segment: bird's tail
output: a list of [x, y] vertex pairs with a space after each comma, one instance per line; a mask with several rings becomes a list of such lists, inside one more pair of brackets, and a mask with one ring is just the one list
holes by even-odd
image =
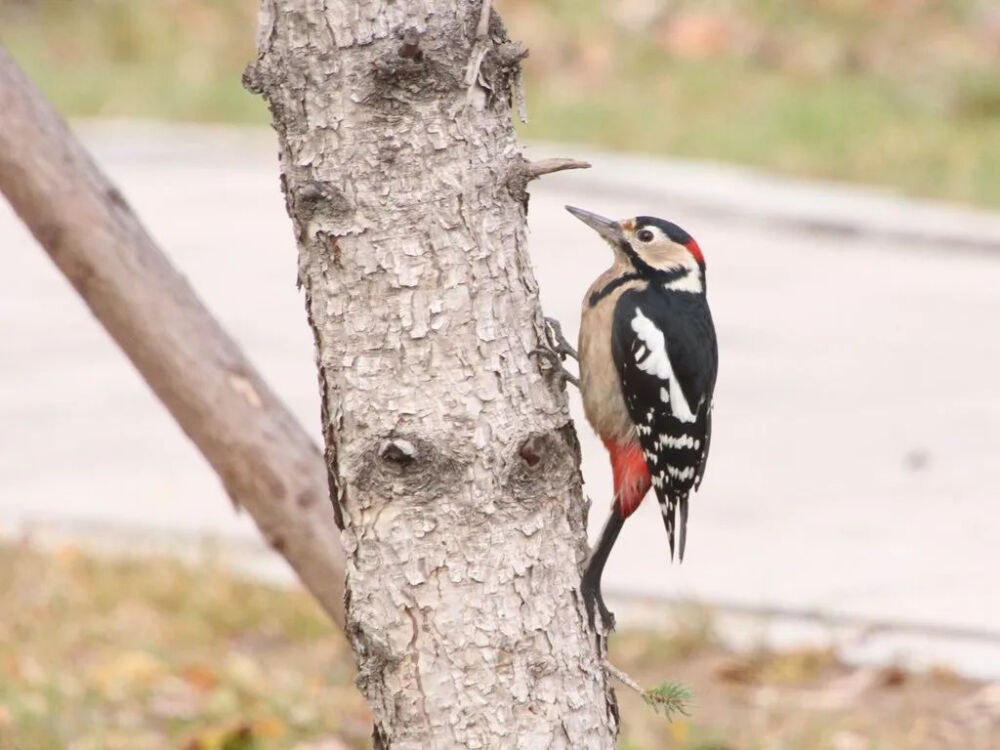
[[686, 530], [688, 514], [688, 502], [689, 496], [685, 492], [679, 499], [679, 562], [683, 562], [686, 545]]
[[687, 492], [676, 495], [667, 491], [665, 498], [661, 499], [661, 510], [669, 542], [671, 561], [673, 561], [675, 552], [675, 528], [676, 530], [677, 546], [679, 562], [683, 562], [686, 545], [686, 530], [688, 514], [688, 502], [689, 496]]

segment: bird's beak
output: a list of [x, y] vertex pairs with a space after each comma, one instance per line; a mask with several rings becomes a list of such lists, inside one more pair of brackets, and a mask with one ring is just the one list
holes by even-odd
[[587, 225], [593, 229], [602, 237], [616, 246], [625, 239], [620, 223], [600, 216], [596, 214], [571, 206], [565, 206], [566, 210]]

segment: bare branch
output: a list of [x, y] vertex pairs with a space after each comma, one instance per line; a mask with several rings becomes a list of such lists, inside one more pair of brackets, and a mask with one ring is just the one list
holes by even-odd
[[578, 160], [566, 158], [552, 158], [531, 162], [519, 156], [511, 160], [506, 179], [506, 185], [512, 196], [519, 201], [526, 200], [528, 183], [543, 175], [569, 169], [582, 169], [591, 167], [589, 163]]
[[622, 684], [630, 689], [642, 697], [645, 697], [645, 692], [641, 686], [629, 675], [615, 666], [609, 660], [604, 660], [603, 665], [606, 672]]
[[644, 689], [630, 676], [605, 659], [603, 663], [604, 669], [609, 675], [640, 696], [646, 704], [656, 712], [663, 714], [668, 721], [672, 721], [675, 717], [689, 715], [688, 703], [691, 698], [690, 690], [681, 685], [667, 682], [650, 689]]
[[556, 172], [573, 169], [586, 169], [591, 167], [591, 164], [585, 161], [568, 158], [551, 158], [530, 162], [524, 167], [528, 181], [536, 179], [544, 175]]
[[339, 625], [344, 623], [344, 556], [330, 503], [327, 472], [318, 449], [146, 232], [118, 190], [106, 179], [60, 118], [0, 46], [0, 189], [23, 221], [218, 474], [232, 500], [249, 512], [267, 541], [290, 562], [304, 584]]

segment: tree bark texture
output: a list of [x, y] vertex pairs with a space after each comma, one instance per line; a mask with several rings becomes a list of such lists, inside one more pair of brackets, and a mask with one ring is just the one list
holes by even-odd
[[327, 448], [347, 557], [347, 626], [360, 670], [358, 683], [373, 707], [377, 748], [612, 748], [618, 718], [595, 635], [589, 631], [577, 591], [587, 543], [578, 450], [562, 384], [544, 375], [532, 353], [544, 336], [537, 288], [525, 246], [526, 182], [534, 175], [517, 148], [511, 125], [511, 91], [521, 53], [480, 0], [263, 0], [256, 61], [245, 73], [247, 87], [266, 96], [279, 137], [283, 187], [299, 245], [299, 274], [317, 347]]
[[289, 561], [305, 585], [337, 623], [344, 623], [343, 582], [344, 557], [328, 498], [327, 471], [315, 445], [151, 239], [118, 190], [107, 179], [54, 111], [0, 46], [0, 190], [26, 225], [218, 474], [233, 502], [249, 511], [267, 541]]

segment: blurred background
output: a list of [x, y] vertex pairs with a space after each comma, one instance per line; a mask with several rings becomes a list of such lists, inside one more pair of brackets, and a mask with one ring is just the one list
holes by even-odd
[[[691, 715], [669, 725], [624, 694], [622, 747], [700, 749], [1000, 747], [1000, 599], [991, 588], [1000, 560], [997, 502], [1000, 467], [1000, 5], [982, 0], [733, 0], [716, 2], [497, 0], [508, 31], [531, 50], [524, 66], [529, 121], [517, 126], [530, 155], [586, 157], [594, 168], [545, 178], [532, 188], [530, 244], [545, 308], [575, 337], [582, 292], [608, 262], [603, 245], [561, 210], [566, 202], [615, 217], [652, 213], [676, 221], [697, 237], [706, 254], [722, 357], [713, 453], [705, 484], [693, 505], [685, 566], [669, 566], [661, 520], [650, 503], [630, 521], [610, 561], [605, 582], [620, 624], [611, 649], [616, 664], [648, 684], [677, 679], [695, 692]], [[369, 715], [354, 686], [350, 651], [242, 516], [235, 514], [210, 470], [10, 211], [0, 202], [0, 466], [0, 748], [367, 748]], [[242, 90], [239, 75], [252, 56], [257, 4], [245, 0], [0, 0], [0, 40], [71, 123], [163, 247], [297, 416], [320, 439], [312, 344], [295, 287], [295, 247], [278, 187], [275, 143], [263, 102]], [[611, 472], [571, 393], [595, 532], [609, 506]]]
[[[1000, 207], [1000, 8], [994, 0], [619, 0], [500, 0], [497, 4], [512, 34], [531, 50], [524, 68], [531, 116], [523, 137], [739, 163], [793, 175], [845, 179], [896, 187], [906, 192]], [[238, 78], [253, 52], [256, 4], [239, 0], [98, 0], [82, 3], [59, 0], [1, 0], [0, 23], [5, 44], [61, 110], [76, 117], [127, 117], [265, 125], [268, 117], [262, 101], [241, 89]]]

